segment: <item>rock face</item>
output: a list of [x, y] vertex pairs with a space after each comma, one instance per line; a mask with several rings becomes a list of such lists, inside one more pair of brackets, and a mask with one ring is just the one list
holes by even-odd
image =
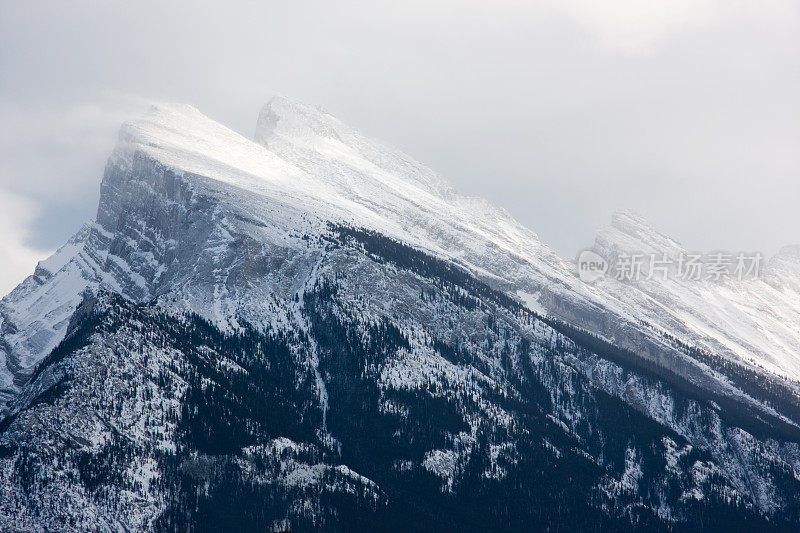
[[[407, 156], [358, 134], [322, 110], [277, 98], [260, 114], [254, 143], [184, 106], [163, 106], [124, 128], [104, 174], [97, 216], [1, 303], [0, 529], [25, 531], [388, 530], [665, 529], [796, 529], [800, 523], [800, 406], [793, 374], [800, 328], [798, 253], [789, 247], [770, 262], [768, 276], [739, 285], [676, 286], [665, 283], [580, 282], [567, 264], [506, 213], [482, 201], [461, 197], [440, 177]], [[595, 250], [680, 251], [680, 246], [632, 215], [622, 213], [597, 240]]]

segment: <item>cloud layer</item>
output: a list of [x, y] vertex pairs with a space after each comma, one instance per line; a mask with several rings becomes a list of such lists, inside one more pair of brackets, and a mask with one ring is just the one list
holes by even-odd
[[25, 243], [25, 239], [29, 231], [29, 226], [36, 215], [36, 206], [31, 202], [23, 198], [0, 191], [0, 229], [0, 252], [2, 252], [0, 263], [0, 295], [4, 295], [9, 292], [28, 275], [32, 274], [33, 268], [37, 261], [46, 258], [46, 251], [34, 249]]

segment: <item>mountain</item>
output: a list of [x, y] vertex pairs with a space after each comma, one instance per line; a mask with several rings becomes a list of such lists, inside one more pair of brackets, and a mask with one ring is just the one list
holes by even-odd
[[[760, 279], [693, 284], [657, 280], [581, 282], [572, 263], [563, 260], [505, 212], [479, 199], [460, 197], [444, 179], [399, 151], [369, 139], [318, 108], [276, 97], [259, 115], [254, 141], [244, 138], [185, 105], [162, 105], [124, 127], [104, 173], [97, 216], [0, 303], [0, 345], [3, 418], [0, 424], [0, 522], [4, 529], [27, 531], [115, 531], [342, 530], [703, 529], [792, 530], [800, 521], [800, 407], [796, 369], [800, 333], [800, 265], [796, 248], [781, 252]], [[681, 247], [633, 214], [622, 213], [598, 236], [593, 250], [608, 255], [624, 251], [681, 254]]]
[[[797, 380], [800, 376], [800, 267], [800, 255], [797, 247], [787, 247], [762, 265], [759, 275], [741, 276], [725, 275], [717, 279], [682, 279], [678, 276], [646, 276], [628, 283], [620, 283], [612, 277], [607, 277], [599, 283], [603, 290], [619, 300], [634, 301], [631, 306], [636, 309], [638, 318], [715, 353], [725, 356], [741, 364], [760, 366], [775, 374]], [[614, 216], [611, 226], [600, 232], [596, 239], [594, 249], [604, 255], [641, 253], [670, 258], [675, 266], [681, 256], [689, 257], [692, 252], [657, 231], [643, 219], [631, 213], [620, 213]], [[753, 266], [752, 261], [742, 263], [745, 269]], [[732, 269], [736, 269], [736, 257], [731, 257]]]

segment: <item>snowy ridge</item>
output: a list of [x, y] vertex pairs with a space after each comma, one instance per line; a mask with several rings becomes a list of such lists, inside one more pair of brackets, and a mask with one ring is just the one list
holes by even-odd
[[[442, 256], [457, 259], [473, 270], [492, 277], [505, 270], [519, 279], [544, 279], [539, 268], [516, 268], [543, 255], [549, 275], [563, 276], [558, 258], [509, 216], [480, 200], [457, 197], [442, 178], [404, 155], [364, 138], [326, 114], [277, 98], [262, 113], [258, 136], [270, 149], [249, 140], [210, 119], [189, 105], [155, 105], [147, 116], [122, 126], [119, 142], [107, 165], [96, 222], [83, 231], [81, 240], [68, 245], [48, 260], [53, 277], [29, 279], [0, 305], [8, 329], [0, 355], [4, 357], [3, 388], [13, 391], [14, 375], [19, 382], [64, 335], [65, 320], [85, 287], [101, 285], [140, 301], [157, 295], [156, 284], [164, 287], [198, 269], [196, 264], [183, 263], [184, 271], [178, 273], [173, 259], [185, 238], [177, 229], [148, 227], [140, 218], [158, 201], [161, 219], [194, 210], [193, 198], [203, 197], [218, 204], [213, 238], [200, 237], [195, 250], [202, 262], [211, 264], [224, 285], [229, 265], [221, 265], [233, 242], [245, 235], [257, 241], [300, 248], [287, 235], [301, 231], [316, 233], [330, 221], [376, 229]], [[233, 317], [237, 309], [234, 297], [219, 303], [219, 291], [171, 297], [182, 306], [221, 322]], [[169, 184], [151, 176], [138, 178], [142, 158], [173, 175]], [[31, 305], [21, 300], [46, 301], [63, 310], [57, 317], [41, 306], [22, 312]], [[54, 330], [47, 342], [41, 342], [42, 330]], [[52, 323], [43, 328], [41, 318], [52, 315]], [[274, 133], [265, 128], [273, 121], [278, 125]], [[229, 310], [219, 316], [221, 303]], [[257, 226], [243, 224], [242, 220], [255, 221]], [[140, 201], [141, 196], [151, 199], [149, 204]]]
[[[195, 311], [219, 323], [235, 322], [237, 313], [258, 313], [254, 297], [231, 274], [248, 270], [234, 248], [242, 243], [260, 258], [268, 247], [307, 252], [300, 235], [319, 234], [331, 222], [372, 229], [457, 263], [494, 286], [515, 296], [523, 295], [527, 306], [577, 324], [627, 348], [647, 353], [665, 351], [672, 358], [686, 360], [653, 332], [639, 326], [643, 321], [682, 340], [783, 375], [800, 378], [800, 284], [795, 249], [789, 249], [771, 263], [770, 275], [747, 286], [630, 286], [608, 280], [590, 287], [577, 279], [572, 265], [564, 261], [507, 213], [483, 200], [458, 196], [444, 179], [399, 151], [369, 139], [318, 108], [276, 97], [260, 113], [254, 142], [213, 121], [189, 105], [156, 105], [144, 118], [124, 125], [104, 178], [97, 222], [90, 224], [86, 244], [69, 245], [48, 261], [65, 273], [39, 282], [31, 278], [0, 304], [4, 328], [16, 332], [4, 334], [0, 352], [9, 371], [2, 374], [2, 387], [12, 394], [15, 375], [20, 382], [63, 334], [64, 321], [85, 286], [102, 285], [139, 301], [157, 297], [168, 306]], [[633, 215], [617, 215], [611, 229], [598, 236], [597, 250], [639, 248], [677, 253], [681, 246]], [[259, 287], [263, 297], [298, 281], [286, 279]], [[213, 220], [199, 223], [198, 212], [213, 204]], [[59, 313], [21, 301], [50, 301]], [[298, 265], [316, 260], [310, 256], [297, 258]], [[46, 328], [41, 328], [43, 316], [50, 317]]]
[[57, 345], [64, 336], [69, 320], [81, 299], [81, 293], [88, 287], [96, 286], [102, 283], [111, 288], [119, 290], [119, 285], [113, 275], [105, 270], [102, 265], [108, 254], [103, 251], [103, 232], [94, 224], [87, 224], [63, 246], [49, 258], [39, 263], [35, 272], [0, 302], [0, 363], [6, 371], [0, 371], [0, 388], [6, 394], [13, 394], [31, 368]]
[[[719, 279], [684, 280], [674, 275], [647, 277], [623, 283], [611, 278], [604, 279], [597, 285], [612, 298], [625, 302], [644, 319], [661, 329], [715, 353], [724, 353], [742, 362], [761, 366], [772, 372], [796, 380], [800, 379], [800, 264], [796, 247], [787, 247], [766, 263], [759, 277], [739, 280], [734, 277]], [[598, 233], [594, 249], [606, 258], [621, 252], [665, 256], [674, 260], [691, 252], [659, 232], [640, 216], [628, 212], [615, 214], [611, 226]]]

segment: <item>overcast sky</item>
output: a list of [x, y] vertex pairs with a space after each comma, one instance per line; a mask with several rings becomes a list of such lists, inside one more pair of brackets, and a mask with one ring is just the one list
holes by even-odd
[[573, 257], [617, 209], [632, 208], [693, 250], [758, 250], [770, 255], [786, 244], [800, 243], [800, 4], [795, 0], [611, 0], [335, 2], [152, 2], [148, 1], [0, 2], [0, 295], [31, 272], [35, 264], [94, 216], [104, 164], [122, 121], [145, 110], [149, 101], [183, 101], [250, 137], [261, 105], [276, 93], [320, 105], [363, 132], [398, 146], [450, 179], [462, 193], [487, 197], [508, 210], [564, 256]]

